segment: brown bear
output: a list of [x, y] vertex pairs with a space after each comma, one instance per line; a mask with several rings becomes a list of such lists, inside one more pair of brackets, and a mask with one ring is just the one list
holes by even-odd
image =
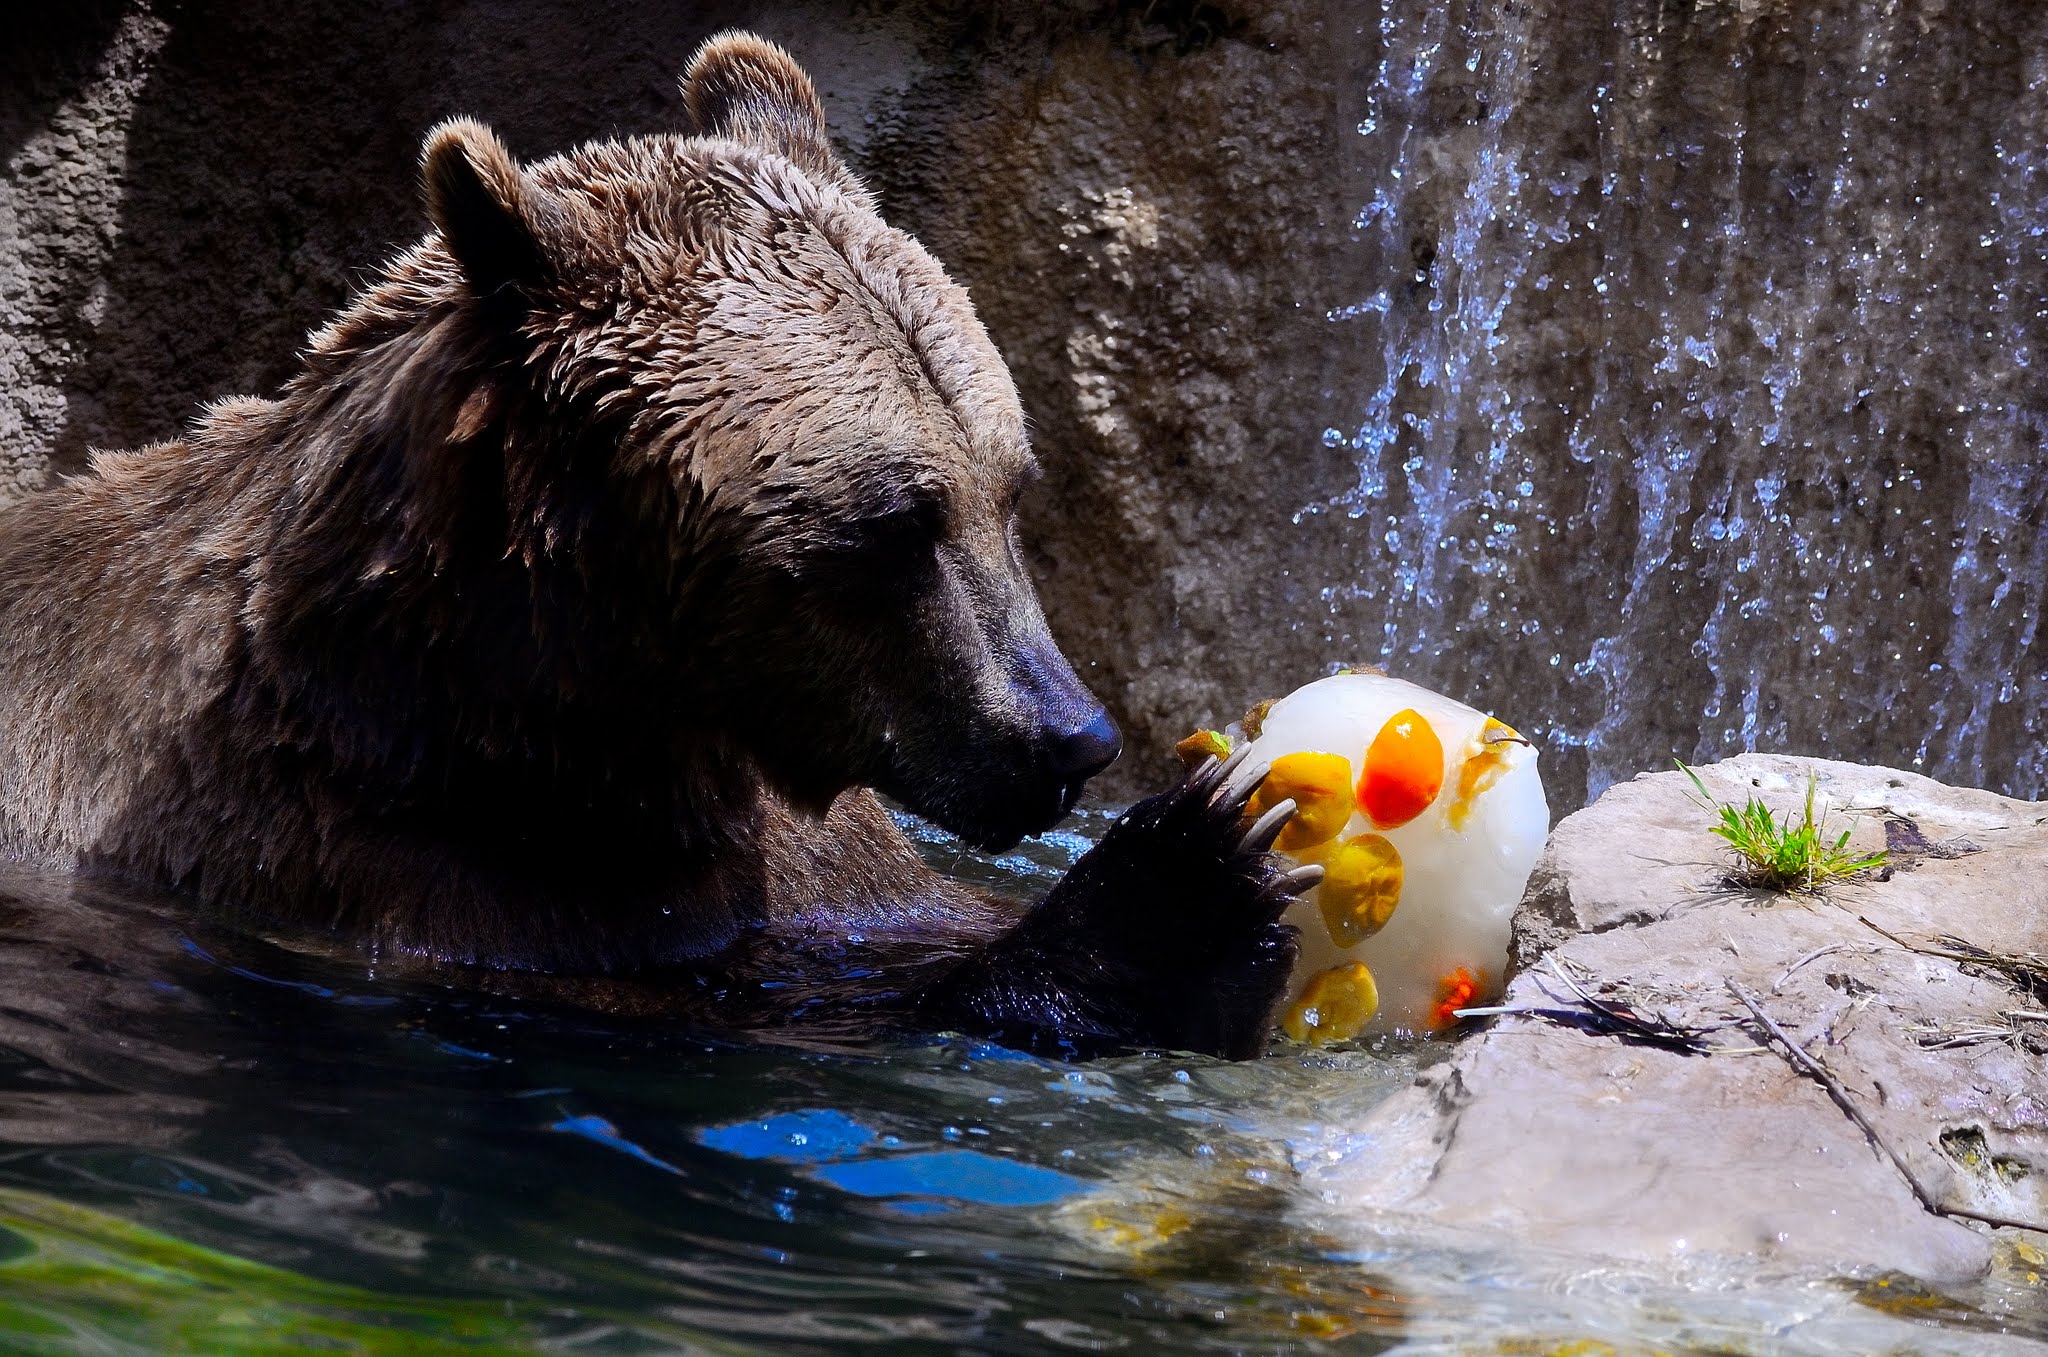
[[1278, 875], [1266, 854], [1279, 820], [1239, 823], [1254, 772], [1209, 766], [1128, 814], [1039, 904], [1021, 913], [927, 870], [869, 788], [991, 849], [1052, 826], [1118, 749], [1117, 731], [1053, 644], [1019, 554], [1013, 509], [1034, 471], [1016, 391], [964, 293], [912, 239], [890, 227], [830, 144], [812, 83], [779, 47], [735, 33], [705, 44], [683, 79], [693, 133], [600, 142], [522, 168], [483, 126], [458, 118], [432, 132], [422, 154], [429, 233], [311, 341], [301, 370], [274, 399], [214, 403], [181, 439], [114, 455], [0, 517], [0, 856], [177, 890], [254, 920], [334, 931], [393, 952], [500, 971], [621, 976], [715, 993], [721, 1019], [752, 1028], [835, 1000], [856, 1025], [963, 1029], [1054, 1054], [1140, 1044], [1245, 1055], [1259, 1048], [1294, 951], [1277, 913], [1314, 874]]

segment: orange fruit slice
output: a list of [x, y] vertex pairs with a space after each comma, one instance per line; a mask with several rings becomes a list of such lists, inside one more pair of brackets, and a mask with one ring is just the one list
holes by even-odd
[[1465, 967], [1458, 967], [1439, 979], [1439, 1000], [1432, 1013], [1431, 1026], [1437, 1028], [1449, 1027], [1459, 1021], [1456, 1010], [1470, 1006], [1478, 991], [1479, 983]]
[[1377, 829], [1391, 829], [1411, 821], [1429, 807], [1442, 787], [1445, 756], [1440, 738], [1420, 713], [1411, 708], [1397, 713], [1388, 720], [1367, 748], [1364, 772], [1356, 788], [1357, 802]]

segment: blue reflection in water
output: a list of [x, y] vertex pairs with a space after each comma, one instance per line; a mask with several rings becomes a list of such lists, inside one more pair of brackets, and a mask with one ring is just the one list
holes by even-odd
[[331, 988], [311, 982], [290, 980], [270, 976], [239, 966], [225, 964], [213, 954], [188, 937], [180, 936], [179, 942], [185, 952], [202, 961], [221, 968], [236, 976], [263, 984], [300, 991], [317, 997], [331, 999], [336, 997], [337, 992]]
[[904, 1214], [931, 1214], [947, 1210], [952, 1202], [1014, 1207], [1052, 1204], [1087, 1189], [1086, 1181], [1064, 1173], [971, 1150], [951, 1149], [857, 1157], [871, 1145], [887, 1150], [901, 1144], [895, 1136], [883, 1136], [835, 1109], [810, 1109], [778, 1114], [762, 1120], [709, 1128], [697, 1134], [700, 1145], [746, 1158], [811, 1166], [814, 1179], [858, 1196], [912, 1199], [893, 1203], [891, 1209]]
[[812, 1109], [779, 1114], [760, 1121], [708, 1128], [698, 1133], [697, 1141], [708, 1148], [746, 1158], [792, 1163], [819, 1163], [853, 1154], [878, 1140], [877, 1133], [844, 1114], [832, 1109]]
[[[269, 975], [242, 966], [229, 964], [188, 936], [179, 933], [176, 937], [179, 945], [186, 954], [235, 976], [269, 986], [302, 992], [318, 998], [332, 1000], [342, 1006], [377, 1008], [396, 1006], [402, 1002], [397, 995], [379, 994], [348, 994], [315, 982], [287, 979]], [[180, 995], [188, 993], [183, 987], [152, 979], [150, 985], [161, 993]]]
[[963, 1149], [921, 1152], [875, 1159], [847, 1161], [820, 1166], [814, 1173], [818, 1179], [847, 1192], [870, 1197], [940, 1197], [963, 1202], [1000, 1206], [1035, 1206], [1051, 1204], [1084, 1191], [1088, 1184], [1079, 1178], [1053, 1170]]
[[550, 1130], [579, 1136], [623, 1153], [661, 1170], [682, 1177], [682, 1170], [652, 1154], [640, 1146], [620, 1135], [614, 1125], [600, 1117], [586, 1115], [566, 1118], [550, 1126]]
[[434, 1049], [445, 1054], [484, 1062], [497, 1063], [500, 1058], [492, 1054], [444, 1040], [427, 1037]]

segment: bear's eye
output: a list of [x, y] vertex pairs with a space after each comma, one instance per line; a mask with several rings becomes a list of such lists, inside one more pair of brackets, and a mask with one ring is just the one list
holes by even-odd
[[936, 542], [943, 530], [944, 506], [940, 501], [919, 499], [891, 512], [878, 516], [867, 525], [867, 535], [874, 541], [894, 546], [903, 545], [925, 546]]
[[890, 506], [887, 510], [870, 515], [851, 526], [841, 539], [842, 554], [868, 566], [900, 568], [931, 552], [942, 535], [944, 526], [944, 503], [936, 498], [914, 497]]
[[1014, 522], [1020, 510], [1023, 499], [1027, 492], [1042, 479], [1042, 470], [1036, 461], [1026, 461], [1011, 485], [1006, 505], [1008, 518]]

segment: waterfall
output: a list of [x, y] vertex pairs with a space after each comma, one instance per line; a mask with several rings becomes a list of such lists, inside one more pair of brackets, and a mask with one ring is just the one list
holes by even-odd
[[2048, 393], [2035, 373], [2048, 335], [2048, 182], [2043, 173], [2048, 16], [1986, 17], [1926, 4], [1672, 6], [1385, 0], [1341, 8], [1364, 90], [1344, 170], [1355, 184], [1352, 299], [1327, 311], [1328, 341], [1371, 356], [1355, 408], [1320, 437], [1356, 459], [1356, 483], [1296, 515], [1347, 519], [1349, 579], [1324, 589], [1326, 642], [1494, 710], [1543, 741], [1556, 799], [1569, 806], [1640, 769], [1758, 749], [1863, 758], [2030, 797], [2048, 790], [2048, 686], [2036, 647], [2048, 576]]

